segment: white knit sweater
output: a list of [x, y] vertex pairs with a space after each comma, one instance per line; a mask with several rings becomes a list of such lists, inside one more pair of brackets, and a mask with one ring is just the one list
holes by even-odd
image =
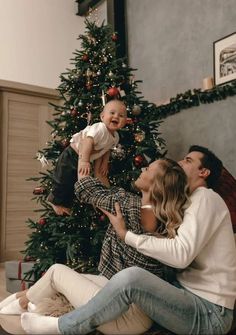
[[202, 187], [195, 190], [191, 196], [191, 203], [189, 207], [185, 212], [183, 221], [178, 230], [178, 235], [173, 239], [163, 239], [147, 235], [137, 235], [129, 231], [127, 232], [125, 241], [128, 245], [132, 246], [142, 253], [159, 260], [168, 265], [185, 270], [176, 275], [182, 286], [197, 295], [211, 302], [228, 308], [233, 310], [236, 294], [236, 249], [230, 216], [227, 206], [219, 195], [212, 190]]

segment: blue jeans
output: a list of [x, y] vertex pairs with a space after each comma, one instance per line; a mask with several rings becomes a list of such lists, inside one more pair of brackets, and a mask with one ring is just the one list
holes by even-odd
[[158, 324], [176, 334], [198, 334], [211, 335], [226, 334], [230, 329], [233, 319], [233, 310], [228, 309], [212, 303], [193, 294], [179, 285], [179, 283], [170, 284], [145, 270], [136, 267], [132, 267], [123, 270], [115, 275], [111, 279], [101, 291], [85, 305], [75, 310], [60, 317], [58, 323], [61, 334], [86, 334], [94, 330], [97, 326], [117, 318], [123, 313], [127, 311], [131, 303], [134, 303], [142, 309], [146, 314]]

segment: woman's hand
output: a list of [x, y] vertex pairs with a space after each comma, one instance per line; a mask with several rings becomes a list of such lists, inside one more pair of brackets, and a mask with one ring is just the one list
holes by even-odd
[[125, 238], [127, 231], [124, 219], [123, 218], [120, 208], [119, 203], [115, 203], [115, 207], [116, 215], [113, 214], [101, 208], [99, 208], [109, 219], [114, 229], [121, 240], [125, 240]]

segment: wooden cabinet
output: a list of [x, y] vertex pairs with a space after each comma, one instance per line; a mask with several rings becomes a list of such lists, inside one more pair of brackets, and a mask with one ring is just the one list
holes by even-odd
[[38, 214], [34, 213], [34, 209], [36, 209], [36, 202], [31, 200], [33, 196], [33, 190], [37, 184], [33, 182], [26, 181], [27, 178], [38, 175], [39, 171], [42, 170], [41, 163], [34, 158], [39, 149], [46, 147], [46, 143], [50, 136], [51, 129], [45, 121], [53, 118], [52, 114], [54, 110], [48, 105], [49, 101], [58, 104], [59, 100], [58, 95], [56, 90], [5, 81], [0, 81], [0, 188], [1, 195], [0, 204], [0, 261], [22, 257], [20, 251], [24, 249], [24, 243], [27, 239], [27, 235], [29, 232], [26, 222], [28, 218], [37, 218]]

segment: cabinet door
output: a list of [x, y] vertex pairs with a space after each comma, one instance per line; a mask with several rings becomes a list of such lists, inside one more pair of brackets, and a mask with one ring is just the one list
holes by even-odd
[[[23, 257], [20, 251], [24, 249], [24, 243], [27, 239], [27, 234], [30, 233], [26, 223], [27, 218], [35, 219], [40, 215], [33, 212], [37, 207], [36, 202], [31, 200], [33, 196], [33, 190], [36, 186], [35, 182], [26, 181], [26, 179], [34, 176], [38, 176], [39, 171], [42, 170], [41, 164], [38, 160], [34, 159], [38, 150], [46, 147], [46, 143], [49, 138], [51, 129], [45, 121], [52, 119], [52, 110], [48, 104], [48, 98], [42, 98], [20, 94], [12, 93], [2, 93], [2, 100], [1, 145], [1, 226], [1, 245], [0, 262], [18, 257]], [[58, 101], [51, 100], [51, 102], [58, 103]]]

